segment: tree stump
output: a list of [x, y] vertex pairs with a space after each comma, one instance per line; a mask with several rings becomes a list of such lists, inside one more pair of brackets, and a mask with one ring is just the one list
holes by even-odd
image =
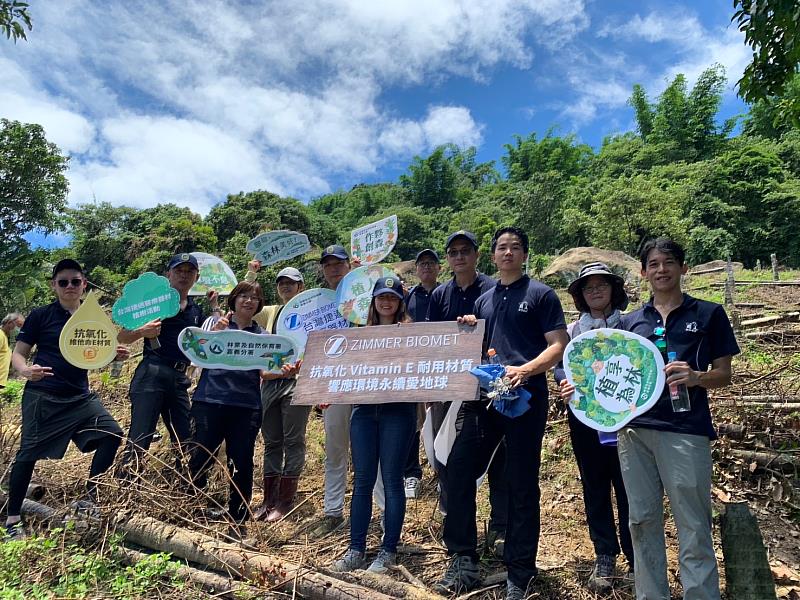
[[726, 590], [728, 597], [738, 600], [776, 600], [775, 585], [767, 558], [766, 550], [756, 518], [749, 510], [746, 503], [726, 503], [721, 516], [721, 538], [726, 578]]
[[779, 281], [778, 263], [776, 254], [773, 252], [770, 256], [773, 276], [773, 281]]

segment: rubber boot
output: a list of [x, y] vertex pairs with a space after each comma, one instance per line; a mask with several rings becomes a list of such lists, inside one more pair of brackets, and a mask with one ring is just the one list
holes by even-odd
[[281, 476], [277, 475], [270, 475], [263, 478], [263, 499], [262, 503], [254, 513], [253, 518], [258, 521], [262, 521], [266, 519], [269, 514], [276, 506], [278, 499], [278, 493], [281, 480]]
[[281, 519], [292, 509], [296, 495], [299, 481], [299, 476], [291, 477], [283, 476], [280, 481], [278, 496], [278, 500], [274, 508], [267, 517], [267, 522], [275, 522]]

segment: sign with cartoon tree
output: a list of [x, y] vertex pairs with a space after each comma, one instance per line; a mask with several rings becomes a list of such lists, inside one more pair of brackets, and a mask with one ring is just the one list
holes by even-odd
[[575, 393], [568, 406], [578, 420], [598, 431], [607, 432], [616, 431], [654, 406], [662, 393], [665, 384], [664, 361], [661, 354], [652, 342], [634, 333], [615, 329], [603, 328], [584, 333], [571, 340], [564, 353], [564, 365], [567, 378], [575, 387]]
[[193, 252], [192, 255], [197, 259], [199, 267], [199, 279], [191, 289], [188, 295], [197, 296], [201, 296], [206, 294], [209, 290], [214, 290], [223, 295], [229, 294], [237, 284], [237, 279], [231, 268], [223, 261], [218, 257], [207, 253], [199, 252]]
[[377, 280], [382, 277], [396, 277], [393, 271], [381, 265], [374, 265], [360, 267], [349, 272], [338, 285], [336, 292], [336, 300], [339, 313], [350, 322], [357, 325], [365, 325], [367, 321], [368, 310], [372, 299], [372, 290]]
[[396, 214], [379, 221], [357, 228], [351, 232], [351, 256], [359, 258], [362, 265], [367, 266], [380, 262], [391, 252], [397, 242], [398, 232]]

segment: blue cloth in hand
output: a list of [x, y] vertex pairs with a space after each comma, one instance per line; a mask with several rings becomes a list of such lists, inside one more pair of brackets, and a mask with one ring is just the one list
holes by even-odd
[[[501, 414], [510, 418], [515, 418], [523, 414], [529, 410], [530, 406], [529, 402], [531, 395], [529, 391], [521, 387], [516, 387], [511, 394], [506, 394], [495, 397], [492, 401], [493, 407]], [[492, 390], [491, 383], [500, 377], [504, 376], [506, 371], [504, 365], [490, 364], [483, 364], [473, 368], [470, 371], [479, 381], [481, 389], [488, 392]]]

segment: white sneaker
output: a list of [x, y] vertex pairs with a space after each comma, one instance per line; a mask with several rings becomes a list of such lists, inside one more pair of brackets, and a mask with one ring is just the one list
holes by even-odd
[[372, 563], [367, 569], [367, 571], [375, 573], [384, 574], [388, 572], [391, 567], [396, 565], [396, 553], [391, 553], [383, 549], [381, 549]]
[[410, 477], [405, 479], [404, 487], [405, 491], [405, 497], [408, 499], [414, 499], [418, 498], [421, 485], [421, 479], [414, 477]]

